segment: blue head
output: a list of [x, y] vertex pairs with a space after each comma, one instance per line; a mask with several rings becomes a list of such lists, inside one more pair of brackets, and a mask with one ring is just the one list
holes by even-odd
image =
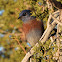
[[20, 19], [25, 23], [30, 20], [34, 18], [33, 16], [29, 16], [31, 15], [31, 11], [29, 10], [24, 10], [19, 14], [19, 18], [17, 19]]
[[31, 12], [30, 10], [24, 10], [19, 14], [19, 18], [18, 19], [24, 16], [30, 16], [31, 15], [30, 11]]

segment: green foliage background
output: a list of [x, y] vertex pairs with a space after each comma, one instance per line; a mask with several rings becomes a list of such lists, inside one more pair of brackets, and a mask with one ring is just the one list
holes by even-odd
[[[43, 20], [45, 29], [46, 29], [46, 23], [49, 15], [49, 11], [50, 11], [52, 10], [48, 10], [47, 6], [45, 5], [47, 5], [45, 1], [41, 0], [0, 0], [0, 10], [4, 10], [4, 14], [3, 12], [2, 16], [0, 16], [0, 33], [4, 35], [4, 37], [0, 37], [0, 47], [3, 46], [5, 50], [4, 49], [4, 53], [0, 55], [0, 62], [21, 62], [21, 61], [25, 55], [24, 51], [22, 49], [15, 39], [14, 38], [14, 37], [17, 38], [26, 51], [28, 51], [30, 47], [26, 45], [26, 42], [22, 42], [20, 39], [20, 35], [17, 35], [22, 33], [18, 30], [18, 29], [23, 26], [22, 25], [23, 22], [19, 20], [18, 19], [19, 14], [22, 10], [29, 9], [32, 11], [32, 15], [36, 16], [37, 18], [38, 19]], [[57, 49], [56, 45], [51, 46], [51, 48], [45, 55], [45, 51], [49, 49], [50, 40], [48, 40], [48, 43], [47, 41], [45, 45], [39, 44], [41, 45], [40, 46], [42, 45], [42, 49], [44, 50], [44, 55], [41, 50], [40, 52], [40, 48], [38, 48], [37, 47], [36, 52], [34, 55], [34, 59], [36, 59], [36, 58], [35, 54], [39, 52], [40, 56], [38, 58], [42, 56], [42, 58], [41, 58], [43, 62], [47, 61], [46, 60], [45, 57], [49, 55], [49, 58], [47, 62], [49, 61], [53, 62], [55, 60], [52, 59], [53, 55], [56, 51]], [[53, 47], [56, 47], [54, 51], [53, 52]], [[16, 51], [15, 48], [18, 48]], [[62, 2], [61, 0], [57, 0], [60, 1]], [[4, 56], [5, 57], [2, 56], [3, 54]]]

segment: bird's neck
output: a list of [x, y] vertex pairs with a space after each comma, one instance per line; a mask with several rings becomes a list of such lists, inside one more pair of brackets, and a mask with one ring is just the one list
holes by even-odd
[[32, 20], [36, 18], [33, 16], [28, 16], [30, 17], [26, 16], [22, 18], [23, 23], [28, 23]]

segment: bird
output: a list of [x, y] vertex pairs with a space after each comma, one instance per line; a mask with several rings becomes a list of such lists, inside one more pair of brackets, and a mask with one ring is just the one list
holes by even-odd
[[32, 16], [32, 14], [31, 10], [22, 10], [19, 15], [18, 19], [22, 20], [23, 24], [22, 25], [22, 29], [19, 30], [23, 33], [23, 37], [20, 38], [23, 39], [28, 42], [31, 46], [33, 46], [38, 42], [42, 35], [44, 31], [44, 28], [43, 21], [39, 20], [37, 20], [35, 16]]

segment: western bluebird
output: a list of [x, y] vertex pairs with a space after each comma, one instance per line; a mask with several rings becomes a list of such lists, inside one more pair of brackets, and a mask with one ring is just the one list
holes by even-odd
[[37, 17], [31, 16], [31, 11], [29, 10], [24, 10], [19, 14], [19, 18], [17, 19], [21, 19], [23, 21], [22, 30], [20, 31], [22, 31], [24, 36], [24, 40], [28, 40], [26, 41], [29, 42], [30, 45], [33, 46], [37, 43], [44, 31], [44, 29], [43, 22], [41, 21], [39, 21], [35, 18]]

